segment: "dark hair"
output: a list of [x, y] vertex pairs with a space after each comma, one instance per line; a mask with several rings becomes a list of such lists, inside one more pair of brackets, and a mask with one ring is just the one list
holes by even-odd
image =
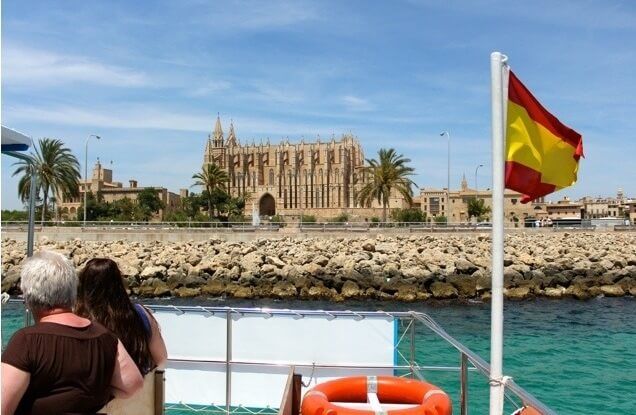
[[88, 261], [79, 275], [79, 282], [76, 306], [76, 313], [99, 323], [106, 327], [118, 337], [143, 375], [155, 366], [149, 348], [149, 335], [146, 331], [141, 317], [130, 300], [124, 286], [120, 270], [113, 260], [105, 258], [95, 258]]

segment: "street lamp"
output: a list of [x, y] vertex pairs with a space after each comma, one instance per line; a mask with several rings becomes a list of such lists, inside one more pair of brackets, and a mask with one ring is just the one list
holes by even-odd
[[483, 164], [480, 164], [476, 167], [475, 172], [475, 187], [476, 195], [477, 197], [478, 189], [477, 174], [478, 170], [480, 167], [484, 167]]
[[440, 137], [446, 135], [448, 139], [448, 143], [447, 166], [447, 200], [446, 223], [449, 224], [450, 214], [450, 177], [450, 143], [451, 137], [449, 131], [444, 131], [440, 133]]
[[84, 192], [84, 204], [83, 227], [86, 228], [87, 206], [88, 181], [87, 177], [88, 149], [88, 144], [90, 137], [94, 137], [98, 140], [102, 138], [99, 136], [94, 134], [90, 134], [87, 138], [85, 144], [85, 157]]

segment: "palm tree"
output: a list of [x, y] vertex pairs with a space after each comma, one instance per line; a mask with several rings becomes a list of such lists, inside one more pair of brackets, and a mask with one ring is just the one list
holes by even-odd
[[478, 199], [475, 197], [468, 200], [468, 211], [469, 219], [472, 217], [479, 218], [491, 211], [490, 207], [486, 206], [483, 199]]
[[358, 201], [364, 205], [370, 206], [373, 200], [377, 200], [383, 207], [383, 222], [387, 221], [387, 210], [391, 193], [393, 189], [400, 193], [410, 205], [412, 202], [413, 191], [411, 186], [416, 184], [407, 177], [413, 175], [414, 169], [406, 164], [412, 161], [400, 154], [398, 155], [393, 148], [387, 150], [383, 149], [379, 149], [379, 161], [372, 159], [367, 159], [368, 166], [364, 166], [363, 173], [371, 179], [361, 189], [357, 196]]
[[219, 190], [224, 191], [229, 178], [226, 172], [216, 164], [212, 163], [202, 167], [201, 172], [195, 174], [191, 177], [196, 180], [193, 186], [203, 186], [207, 192], [207, 201], [209, 218], [212, 218], [213, 214], [213, 204], [214, 192]]
[[36, 194], [42, 193], [42, 223], [47, 215], [49, 195], [79, 196], [80, 164], [69, 148], [65, 147], [63, 142], [59, 139], [43, 138], [38, 141], [38, 145], [34, 147], [36, 153], [28, 155], [28, 160], [21, 160], [13, 164], [17, 167], [12, 176], [22, 174], [18, 184], [18, 193], [22, 203], [28, 199], [30, 191], [30, 180], [32, 169], [35, 169], [36, 177]]

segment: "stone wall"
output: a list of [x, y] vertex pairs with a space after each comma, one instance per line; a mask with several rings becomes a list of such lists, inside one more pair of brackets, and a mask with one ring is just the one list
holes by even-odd
[[[118, 262], [132, 294], [146, 297], [163, 296], [225, 296], [243, 298], [269, 297], [344, 300], [350, 298], [366, 298], [408, 301], [435, 299], [490, 299], [490, 237], [485, 235], [448, 235], [342, 238], [271, 239], [259, 238], [242, 242], [213, 238], [203, 241], [171, 242], [129, 242], [122, 240], [104, 242], [75, 240], [54, 242], [41, 238], [37, 248], [60, 251], [70, 257], [79, 270], [91, 257], [110, 257]], [[505, 295], [509, 298], [520, 299], [535, 296], [589, 298], [601, 295], [611, 296], [636, 295], [636, 233], [597, 233], [520, 233], [506, 236], [505, 267]], [[2, 243], [2, 290], [17, 294], [20, 265], [24, 258], [25, 243], [5, 238]]]

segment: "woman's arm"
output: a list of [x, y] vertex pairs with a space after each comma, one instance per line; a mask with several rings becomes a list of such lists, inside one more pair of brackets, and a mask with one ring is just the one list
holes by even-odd
[[151, 312], [144, 308], [150, 322], [151, 330], [151, 336], [149, 346], [149, 350], [154, 361], [158, 368], [163, 368], [164, 365], [167, 359], [167, 351], [165, 343], [162, 337], [161, 331], [159, 325], [157, 321], [154, 317]]
[[1, 364], [2, 369], [1, 406], [1, 415], [13, 415], [20, 401], [28, 387], [30, 380], [30, 373], [18, 369], [11, 365], [6, 363]]
[[122, 343], [118, 339], [117, 352], [117, 359], [111, 383], [111, 387], [113, 390], [113, 396], [120, 398], [127, 398], [133, 395], [143, 386], [143, 378], [137, 367], [128, 353], [125, 349]]

